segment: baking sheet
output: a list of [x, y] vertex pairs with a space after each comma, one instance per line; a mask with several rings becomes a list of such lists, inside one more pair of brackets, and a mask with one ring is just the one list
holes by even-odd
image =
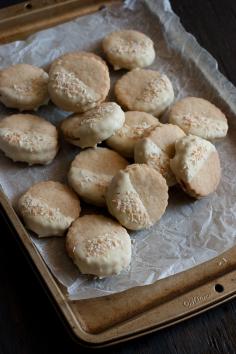
[[[166, 73], [172, 81], [177, 99], [189, 95], [204, 97], [223, 108], [230, 120], [230, 129], [227, 138], [217, 144], [222, 164], [222, 180], [216, 193], [205, 199], [196, 201], [188, 197], [177, 187], [171, 188], [168, 208], [160, 222], [150, 229], [131, 233], [133, 254], [130, 269], [114, 277], [100, 280], [80, 274], [65, 253], [64, 238], [39, 239], [32, 235], [30, 236], [56, 279], [66, 287], [70, 299], [80, 299], [106, 295], [124, 290], [134, 286], [150, 284], [158, 279], [180, 272], [216, 256], [234, 245], [236, 240], [236, 181], [234, 177], [236, 173], [235, 157], [236, 153], [236, 120], [233, 115], [236, 110], [236, 89], [219, 73], [215, 60], [203, 49], [198, 44], [194, 38], [183, 30], [178, 18], [172, 11], [169, 2], [165, 0], [134, 1], [130, 0], [122, 6], [105, 9], [99, 12], [38, 33], [29, 37], [27, 40], [0, 46], [0, 68], [16, 63], [24, 62], [46, 67], [53, 59], [66, 52], [76, 50], [86, 50], [101, 54], [100, 43], [105, 34], [120, 28], [130, 28], [139, 30], [150, 36], [155, 42], [157, 57], [151, 68]], [[14, 163], [0, 152], [0, 183], [14, 207], [19, 196], [35, 182], [50, 179], [66, 182], [66, 175], [70, 164], [79, 149], [62, 141], [60, 151], [54, 162], [49, 166], [38, 166], [30, 167], [21, 163]], [[50, 104], [39, 109], [38, 114], [46, 118], [56, 125], [68, 114]], [[17, 112], [0, 105], [0, 117]], [[111, 72], [112, 83], [125, 72]], [[111, 91], [110, 100], [114, 96]], [[84, 213], [88, 210], [84, 205]]]

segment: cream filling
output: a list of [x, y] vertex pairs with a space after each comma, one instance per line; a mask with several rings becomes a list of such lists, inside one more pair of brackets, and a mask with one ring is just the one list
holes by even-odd
[[189, 182], [194, 178], [212, 153], [216, 151], [215, 146], [208, 141], [196, 136], [189, 135], [177, 141], [175, 145], [176, 153], [174, 158], [170, 161], [171, 167], [176, 176], [184, 179]]

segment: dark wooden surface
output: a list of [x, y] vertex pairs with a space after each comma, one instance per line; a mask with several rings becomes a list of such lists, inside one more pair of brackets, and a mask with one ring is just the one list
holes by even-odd
[[[37, 278], [25, 258], [11, 231], [5, 222], [1, 213], [0, 218], [1, 241], [0, 250], [0, 354], [70, 354], [91, 352], [73, 343], [42, 288]], [[236, 299], [202, 315], [170, 328], [112, 348], [97, 351], [104, 353], [123, 353], [188, 354], [213, 354], [236, 353]], [[199, 41], [218, 61], [220, 70], [236, 85], [236, 0], [172, 0], [172, 5], [187, 30], [195, 35]], [[18, 1], [13, 1], [0, 0], [0, 7]]]

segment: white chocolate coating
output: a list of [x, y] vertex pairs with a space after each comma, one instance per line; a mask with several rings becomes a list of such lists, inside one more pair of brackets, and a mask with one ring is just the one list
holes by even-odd
[[61, 127], [63, 134], [68, 141], [73, 144], [82, 148], [89, 147], [95, 147], [99, 143], [108, 138], [115, 132], [123, 126], [125, 119], [125, 115], [120, 106], [113, 102], [105, 102], [93, 109], [82, 114], [76, 114], [71, 116], [67, 118], [62, 122]]
[[155, 58], [155, 52], [153, 42], [149, 37], [140, 32], [132, 30], [123, 30], [110, 33], [104, 39], [102, 45], [103, 45], [103, 49], [109, 61], [113, 66], [116, 71], [122, 68], [129, 69], [139, 68], [145, 67], [151, 65]]
[[51, 99], [55, 105], [66, 111], [73, 112], [84, 112], [95, 107], [105, 99], [108, 93], [110, 86], [110, 81], [108, 68], [105, 62], [95, 54], [86, 52], [70, 52], [72, 53], [67, 53], [55, 60], [51, 65], [49, 73], [49, 83], [48, 88]]
[[166, 75], [159, 73], [158, 71], [141, 69], [134, 69], [121, 77], [117, 82], [115, 86], [115, 94], [119, 103], [123, 106], [129, 110], [138, 111], [143, 111], [152, 114], [157, 117], [163, 113], [170, 105], [174, 99], [174, 91], [171, 83], [169, 79]]
[[114, 195], [112, 195], [112, 201], [107, 197], [107, 202], [109, 211], [116, 216], [120, 223], [130, 229], [141, 229], [150, 227], [152, 224], [147, 211], [140, 198], [138, 194], [134, 188], [130, 180], [129, 174], [123, 171], [120, 171], [118, 180]]
[[155, 168], [166, 179], [168, 186], [172, 186], [177, 183], [174, 175], [170, 167], [170, 158], [173, 157], [175, 149], [175, 142], [179, 139], [186, 135], [178, 126], [171, 124], [161, 124], [154, 128], [145, 139], [142, 140], [135, 145], [135, 163], [145, 163], [151, 167]]
[[131, 241], [128, 233], [123, 227], [113, 220], [101, 215], [86, 215], [74, 221], [68, 232], [66, 239], [66, 248], [69, 255], [83, 274], [92, 274], [101, 278], [118, 274], [129, 266], [131, 259]]
[[181, 128], [188, 134], [196, 135], [205, 139], [212, 140], [225, 137], [227, 133], [228, 127], [227, 120], [223, 112], [207, 100], [201, 98], [195, 97], [188, 97], [176, 102], [171, 109], [169, 113], [169, 121], [172, 123], [177, 125]]
[[63, 236], [65, 232], [71, 224], [80, 214], [80, 203], [78, 198], [72, 190], [65, 185], [58, 182], [50, 181], [44, 181], [35, 184], [31, 187], [19, 198], [18, 207], [19, 212], [22, 217], [27, 228], [35, 232], [39, 237], [56, 236]]
[[189, 135], [177, 141], [175, 146], [176, 152], [175, 157], [170, 161], [170, 165], [172, 170], [177, 178], [177, 179], [182, 180], [189, 182], [193, 179], [212, 153], [216, 151], [216, 149], [214, 145], [208, 141], [199, 137], [191, 135]]
[[74, 219], [70, 217], [63, 215], [58, 208], [50, 208], [46, 203], [41, 200], [34, 198], [29, 195], [23, 195], [19, 201], [19, 207], [26, 226], [28, 228], [34, 231], [39, 237], [53, 236], [63, 236], [65, 230], [69, 228]]
[[126, 169], [119, 172], [114, 176], [107, 190], [106, 197], [107, 206], [110, 213], [124, 226], [132, 230], [138, 230], [152, 226], [163, 214], [166, 208], [168, 199], [168, 188], [165, 180], [162, 175], [152, 168], [144, 164], [134, 164], [128, 166]]
[[51, 75], [51, 89], [54, 89], [57, 93], [57, 91], [61, 92], [70, 99], [77, 104], [83, 105], [88, 104], [92, 104], [91, 108], [93, 107], [92, 103], [98, 101], [101, 96], [95, 92], [92, 88], [87, 85], [77, 77], [73, 72], [69, 72], [62, 67], [61, 70], [56, 72]]
[[134, 158], [136, 163], [144, 163], [155, 169], [163, 175], [167, 182], [168, 186], [172, 186], [176, 184], [176, 180], [174, 175], [170, 167], [170, 160], [169, 156], [156, 145], [150, 138], [145, 138], [136, 143], [134, 153]]

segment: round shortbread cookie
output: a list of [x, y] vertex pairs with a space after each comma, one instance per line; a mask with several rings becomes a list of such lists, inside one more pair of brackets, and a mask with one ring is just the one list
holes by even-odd
[[196, 198], [204, 197], [215, 191], [220, 181], [221, 175], [221, 171], [220, 162], [217, 150], [213, 144], [206, 140], [196, 136], [188, 135], [177, 141], [175, 145], [176, 154], [173, 159], [170, 160], [170, 166], [175, 175], [177, 180], [185, 191], [190, 195]]
[[174, 93], [172, 85], [170, 81], [166, 75], [162, 74], [157, 71], [141, 69], [134, 69], [121, 77], [117, 82], [115, 86], [115, 94], [119, 103], [124, 107], [129, 110], [143, 111], [158, 116], [162, 114], [170, 105], [174, 99]]
[[19, 161], [28, 163], [29, 165], [38, 164], [48, 164], [53, 160], [57, 153], [59, 147], [58, 142], [58, 135], [56, 127], [49, 122], [42, 118], [34, 115], [26, 114], [15, 114], [0, 120], [0, 149], [4, 152], [6, 156], [10, 158], [14, 161]]
[[81, 52], [72, 52], [63, 55], [54, 61], [51, 65], [49, 73], [49, 83], [48, 88], [50, 96], [54, 104], [66, 111], [75, 112], [84, 112], [95, 107], [100, 103], [105, 100], [110, 88], [110, 80], [108, 68], [105, 62], [99, 57], [93, 53]]
[[66, 249], [68, 254], [72, 259], [75, 264], [83, 274], [91, 274], [103, 278], [109, 276], [118, 274], [123, 270], [129, 266], [131, 259], [131, 242], [130, 237], [125, 228], [124, 228], [112, 219], [99, 215], [86, 215], [79, 218], [72, 224], [67, 234], [66, 241]]
[[106, 55], [108, 60], [113, 66], [116, 71], [122, 68], [128, 69], [141, 68], [148, 66], [152, 64], [155, 58], [155, 53], [153, 41], [149, 37], [142, 33], [137, 31], [131, 30], [123, 30], [110, 33], [104, 39], [102, 43], [103, 49]]
[[7, 107], [19, 109], [20, 111], [29, 110], [36, 110], [40, 106], [48, 103], [49, 98], [48, 91], [48, 74], [42, 69], [38, 67], [27, 64], [17, 64], [8, 67], [4, 69], [0, 70], [0, 101]]
[[167, 182], [168, 186], [173, 186], [176, 182], [175, 176], [171, 170], [170, 165], [170, 158], [174, 156], [175, 142], [179, 139], [186, 135], [178, 126], [170, 124], [162, 124], [152, 130], [149, 135], [145, 138], [136, 143], [134, 150], [134, 158], [136, 163], [144, 163], [155, 169], [163, 175]]
[[168, 201], [168, 187], [165, 180], [159, 172], [152, 168], [144, 164], [134, 164], [128, 166], [126, 169], [119, 172], [115, 175], [107, 189], [106, 200], [109, 212], [124, 226], [132, 230], [139, 230], [144, 228], [148, 228], [155, 224], [161, 217], [165, 211]]
[[125, 115], [120, 106], [113, 102], [104, 102], [97, 107], [93, 109], [82, 114], [75, 114], [67, 118], [62, 122], [61, 127], [62, 132], [66, 140], [72, 144], [78, 146], [82, 148], [91, 147], [95, 147], [104, 140], [108, 138], [123, 126], [125, 119]]
[[80, 201], [74, 192], [67, 186], [58, 182], [50, 181], [44, 181], [36, 184], [29, 188], [20, 198], [18, 202], [18, 208], [21, 215], [27, 228], [35, 232], [39, 237], [56, 236], [62, 236], [72, 223], [80, 214]]
[[213, 140], [218, 138], [222, 138], [226, 136], [228, 128], [227, 120], [223, 112], [218, 108], [214, 105], [208, 101], [204, 99], [195, 97], [187, 97], [182, 99], [174, 104], [169, 113], [169, 122], [177, 125], [181, 128], [188, 134], [196, 135], [205, 139]]
[[148, 113], [135, 111], [129, 111], [125, 113], [125, 122], [121, 129], [115, 132], [111, 137], [106, 140], [107, 145], [122, 155], [126, 157], [133, 158], [134, 152], [134, 147], [135, 143], [149, 134], [152, 129], [156, 126], [160, 124], [158, 119]]
[[125, 168], [128, 164], [128, 162], [116, 152], [105, 148], [98, 148], [92, 149], [90, 148], [83, 151], [75, 157], [71, 165], [68, 175], [68, 180], [70, 185], [78, 194], [82, 199], [89, 203], [101, 206], [105, 206], [105, 192], [113, 176], [120, 170]]

